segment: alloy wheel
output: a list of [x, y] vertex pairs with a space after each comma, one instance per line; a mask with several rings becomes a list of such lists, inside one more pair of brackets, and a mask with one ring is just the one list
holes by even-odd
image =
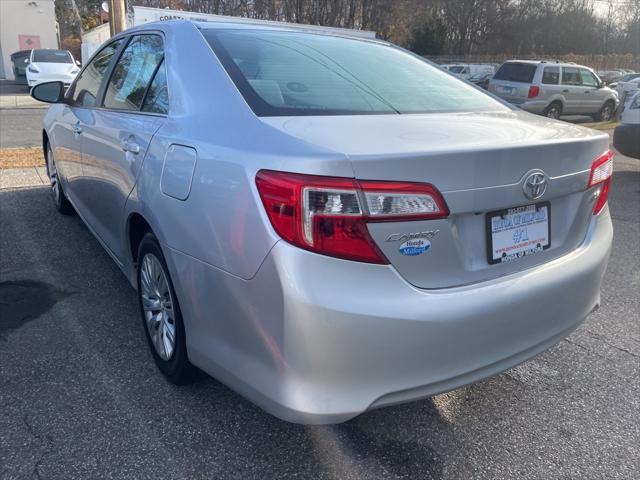
[[153, 253], [146, 253], [142, 260], [140, 274], [140, 295], [145, 320], [145, 324], [155, 350], [159, 357], [165, 361], [170, 359], [175, 351], [176, 341], [176, 330], [172, 295], [169, 286], [168, 280], [158, 258]]
[[560, 115], [560, 112], [558, 108], [559, 107], [553, 106], [548, 110], [547, 115], [548, 118], [557, 119], [555, 120], [559, 119]]
[[601, 121], [605, 122], [611, 120], [612, 114], [612, 110], [611, 106], [608, 104], [603, 107], [601, 114]]

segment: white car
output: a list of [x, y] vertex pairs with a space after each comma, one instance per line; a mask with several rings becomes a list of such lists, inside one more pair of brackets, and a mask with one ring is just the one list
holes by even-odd
[[26, 70], [26, 75], [29, 87], [31, 88], [39, 83], [55, 81], [62, 81], [66, 88], [72, 83], [79, 71], [80, 63], [76, 61], [68, 50], [44, 49], [33, 49], [29, 58], [24, 61], [29, 64]]
[[633, 158], [640, 159], [640, 89], [630, 96], [629, 100], [626, 104], [622, 116], [620, 125], [615, 128], [613, 141], [615, 148], [622, 154]]
[[634, 95], [640, 88], [640, 77], [636, 77], [627, 81], [622, 81], [618, 82], [615, 88], [619, 95], [620, 99], [623, 99], [626, 91], [626, 97], [625, 104], [629, 104], [628, 103]]

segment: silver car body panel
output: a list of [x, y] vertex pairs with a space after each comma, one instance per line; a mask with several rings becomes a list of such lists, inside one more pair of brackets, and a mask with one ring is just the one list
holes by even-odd
[[[500, 372], [546, 349], [576, 327], [599, 302], [599, 288], [610, 251], [612, 231], [608, 209], [593, 217], [593, 193], [586, 189], [591, 162], [608, 149], [608, 137], [603, 133], [531, 115], [497, 103], [495, 111], [483, 112], [358, 116], [256, 117], [197, 28], [237, 28], [232, 25], [196, 25], [181, 20], [143, 26], [123, 34], [160, 30], [164, 37], [170, 108], [168, 116], [116, 113], [97, 108], [80, 114], [67, 105], [52, 105], [43, 122], [52, 145], [65, 191], [92, 231], [109, 250], [134, 286], [136, 265], [129, 239], [132, 218], [144, 218], [161, 244], [184, 317], [189, 359], [278, 417], [305, 423], [326, 423], [346, 420], [370, 408], [442, 392]], [[362, 179], [430, 182], [440, 189], [452, 213], [447, 220], [369, 224], [369, 232], [390, 260], [390, 265], [373, 265], [323, 256], [294, 247], [279, 238], [268, 219], [255, 184], [256, 173], [262, 169]], [[553, 248], [518, 262], [489, 266], [486, 259], [484, 219], [487, 212], [530, 203], [522, 192], [527, 172], [541, 168], [550, 180], [543, 200], [551, 203]], [[397, 247], [386, 241], [390, 234], [404, 234], [439, 229], [430, 252], [412, 261], [398, 254]], [[172, 187], [162, 188], [168, 153], [175, 144], [189, 149], [187, 170], [173, 170]], [[133, 135], [141, 147], [137, 155], [123, 153], [121, 142]], [[84, 132], [74, 136], [73, 127], [78, 120]]]

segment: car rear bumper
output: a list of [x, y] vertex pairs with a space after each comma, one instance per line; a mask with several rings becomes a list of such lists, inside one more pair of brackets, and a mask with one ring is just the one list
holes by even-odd
[[294, 422], [319, 424], [343, 422], [371, 408], [403, 402], [441, 393], [485, 378], [523, 362], [559, 341], [580, 323], [599, 303], [600, 286], [611, 249], [612, 227], [607, 208], [598, 217], [594, 217], [583, 245], [571, 253], [541, 266], [490, 281], [450, 289], [420, 290], [405, 282], [391, 266], [372, 265], [329, 258], [298, 249], [282, 241], [276, 244], [253, 279], [244, 281], [173, 250], [169, 259], [174, 278], [180, 278], [177, 290], [185, 317], [190, 360], [279, 418]]

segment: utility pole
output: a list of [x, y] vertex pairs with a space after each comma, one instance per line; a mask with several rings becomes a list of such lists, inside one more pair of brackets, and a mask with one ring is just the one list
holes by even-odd
[[126, 21], [127, 12], [125, 4], [125, 0], [109, 0], [109, 16], [110, 32], [112, 36], [126, 29], [127, 28]]

